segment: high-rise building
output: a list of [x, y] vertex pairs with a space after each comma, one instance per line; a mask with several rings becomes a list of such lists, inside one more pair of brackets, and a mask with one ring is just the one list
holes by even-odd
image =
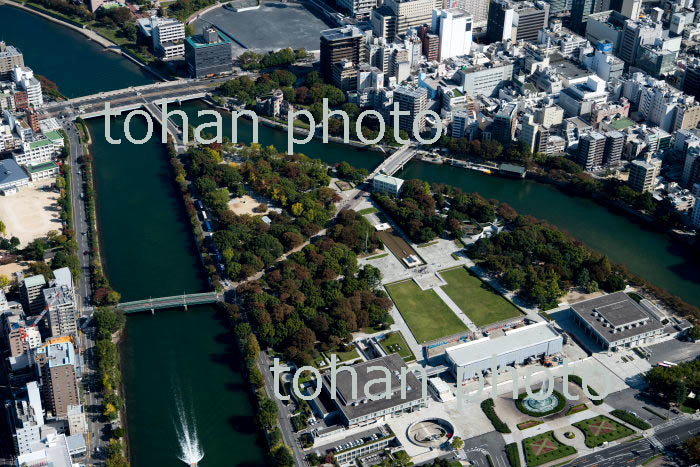
[[400, 36], [406, 34], [409, 29], [431, 23], [433, 9], [442, 9], [443, 4], [442, 0], [385, 0], [384, 5], [392, 11], [396, 19], [396, 28], [395, 35]]
[[439, 55], [440, 39], [438, 35], [431, 32], [430, 28], [427, 26], [423, 26], [419, 28], [418, 33], [421, 40], [422, 54], [430, 61], [439, 61]]
[[649, 44], [653, 44], [657, 38], [661, 37], [662, 31], [662, 26], [660, 22], [654, 22], [648, 19], [642, 20], [626, 20], [619, 49], [619, 57], [629, 64], [634, 64], [638, 54], [638, 50], [642, 45]]
[[13, 46], [7, 45], [4, 41], [0, 41], [0, 80], [6, 80], [11, 78], [12, 71], [16, 68], [20, 67], [24, 67], [23, 55], [21, 51]]
[[603, 165], [606, 143], [606, 136], [594, 131], [580, 137], [579, 142], [577, 162], [586, 170], [592, 170]]
[[500, 142], [504, 145], [507, 146], [511, 144], [515, 135], [515, 131], [517, 122], [517, 104], [512, 103], [508, 103], [501, 108], [495, 115], [491, 127], [491, 138]]
[[60, 285], [43, 289], [44, 300], [51, 336], [55, 337], [65, 335], [77, 335], [77, 325], [76, 310], [74, 296], [74, 292], [71, 288], [64, 285]]
[[605, 133], [606, 140], [604, 158], [603, 162], [605, 166], [612, 167], [618, 166], [620, 164], [622, 153], [624, 148], [625, 138], [624, 134], [618, 131], [610, 131]]
[[346, 26], [344, 27], [325, 30], [321, 32], [320, 45], [320, 71], [323, 78], [327, 83], [333, 83], [333, 70], [335, 65], [345, 61], [351, 65], [357, 67], [360, 63], [364, 61], [364, 54], [365, 48], [363, 45], [364, 34], [359, 28], [352, 26]]
[[18, 88], [27, 93], [27, 101], [30, 106], [38, 107], [43, 105], [43, 100], [42, 87], [40, 81], [35, 77], [31, 68], [25, 67], [17, 67], [12, 70], [12, 78]]
[[152, 31], [153, 50], [157, 55], [166, 58], [171, 58], [184, 56], [185, 52], [184, 40], [186, 36], [184, 23], [173, 18], [152, 16], [150, 20]]
[[539, 30], [548, 25], [549, 4], [542, 2], [532, 3], [528, 1], [498, 0], [493, 0], [490, 5], [487, 24], [487, 39], [491, 42], [510, 40], [516, 41], [523, 40], [537, 40]]
[[506, 60], [492, 62], [486, 65], [479, 65], [469, 66], [455, 73], [454, 80], [461, 84], [463, 92], [471, 97], [475, 97], [479, 95], [490, 97], [501, 87], [503, 83], [510, 81], [513, 77], [513, 62]]
[[470, 140], [474, 139], [478, 130], [478, 123], [474, 111], [465, 109], [455, 111], [452, 115], [451, 134], [452, 138], [467, 138]]
[[385, 5], [384, 5], [372, 11], [371, 16], [372, 31], [374, 36], [378, 38], [382, 38], [387, 41], [392, 42], [397, 35], [397, 18], [392, 9]]
[[631, 20], [635, 20], [639, 19], [640, 12], [641, 10], [642, 0], [623, 0], [619, 12]]
[[691, 187], [700, 181], [700, 147], [696, 146], [689, 146], [686, 153], [681, 180], [681, 184], [685, 187]]
[[533, 115], [526, 115], [523, 119], [521, 132], [519, 137], [519, 141], [523, 144], [526, 149], [531, 152], [535, 152], [536, 145], [537, 141], [537, 136], [539, 128], [539, 124], [535, 123]]
[[696, 63], [692, 65], [689, 64], [684, 73], [683, 82], [683, 91], [687, 94], [694, 96], [700, 100], [700, 63]]
[[[399, 116], [399, 128], [412, 133], [414, 123], [417, 119], [419, 112], [427, 109], [428, 97], [428, 93], [426, 89], [422, 87], [399, 86], [394, 91], [394, 102], [399, 104], [399, 111], [407, 111], [411, 113]], [[421, 118], [418, 122], [417, 126], [420, 131], [424, 130], [426, 125], [425, 118]]]
[[232, 52], [232, 40], [226, 35], [213, 27], [208, 27], [199, 35], [191, 36], [186, 38], [185, 43], [185, 56], [190, 76], [198, 78], [224, 73], [231, 72], [233, 63]]
[[648, 192], [654, 187], [660, 166], [660, 161], [652, 159], [645, 160], [635, 160], [630, 163], [630, 172], [628, 182], [629, 186], [636, 191], [641, 192]]
[[47, 284], [43, 275], [39, 274], [34, 276], [27, 277], [20, 281], [20, 293], [23, 305], [28, 314], [35, 314], [40, 312], [44, 307], [42, 290]]
[[68, 407], [72, 405], [80, 405], [80, 401], [75, 369], [76, 363], [76, 357], [73, 345], [70, 341], [51, 343], [36, 350], [36, 359], [40, 374], [46, 409], [51, 411], [54, 417], [66, 417], [68, 413]]
[[600, 12], [601, 10], [602, 0], [573, 0], [572, 4], [570, 20], [572, 29], [579, 34], [583, 35], [586, 31], [586, 26], [589, 14]]
[[447, 8], [459, 8], [469, 13], [472, 17], [474, 28], [484, 28], [487, 24], [490, 0], [448, 0], [446, 4]]
[[377, 0], [338, 0], [337, 4], [351, 16], [357, 19], [364, 20], [368, 19], [372, 11], [377, 5]]
[[10, 431], [11, 431], [16, 455], [19, 456], [32, 452], [32, 445], [41, 440], [41, 429], [44, 425], [44, 417], [40, 393], [37, 383], [33, 381], [26, 384], [26, 393], [14, 400], [6, 402], [6, 412], [8, 416]]
[[433, 11], [432, 25], [432, 31], [439, 35], [439, 60], [444, 60], [450, 58], [469, 54], [471, 49], [472, 39], [472, 18], [465, 11], [453, 8], [454, 9], [436, 10]]
[[1, 317], [2, 333], [8, 349], [10, 357], [17, 357], [26, 354], [30, 350], [39, 347], [42, 342], [39, 330], [36, 326], [31, 326], [27, 324], [20, 311], [6, 311]]

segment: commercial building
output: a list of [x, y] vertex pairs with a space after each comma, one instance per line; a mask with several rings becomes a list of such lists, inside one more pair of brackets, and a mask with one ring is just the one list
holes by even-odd
[[444, 60], [450, 58], [469, 54], [471, 49], [472, 39], [472, 17], [462, 10], [454, 8], [451, 9], [437, 10], [433, 10], [432, 26], [432, 31], [439, 35], [439, 60]]
[[377, 7], [377, 0], [338, 0], [338, 6], [345, 11], [351, 16], [357, 19], [364, 20], [368, 19], [373, 9]]
[[500, 142], [504, 145], [510, 145], [514, 138], [517, 121], [517, 104], [513, 103], [508, 103], [499, 110], [494, 117], [490, 128], [492, 140], [493, 139]]
[[490, 97], [505, 83], [513, 79], [513, 63], [508, 60], [490, 62], [488, 65], [482, 65], [466, 66], [455, 74], [454, 79], [459, 82], [464, 93], [471, 97], [476, 97], [480, 95]]
[[14, 446], [15, 454], [19, 456], [32, 452], [32, 446], [41, 440], [41, 431], [44, 424], [44, 416], [39, 388], [36, 382], [33, 381], [26, 384], [24, 394], [14, 400], [6, 402], [5, 407]]
[[10, 79], [13, 70], [18, 67], [24, 67], [23, 55], [21, 51], [12, 45], [7, 45], [4, 41], [0, 41], [0, 80], [5, 80]]
[[373, 454], [382, 452], [389, 447], [396, 438], [391, 428], [387, 425], [381, 425], [347, 437], [337, 442], [321, 446], [312, 450], [323, 459], [330, 454], [337, 463], [342, 467], [348, 466], [363, 465], [362, 458]]
[[52, 413], [54, 417], [67, 417], [69, 406], [80, 405], [80, 401], [75, 368], [77, 363], [75, 351], [71, 341], [62, 341], [55, 343], [50, 343], [38, 349], [35, 356], [40, 375], [45, 408]]
[[563, 337], [546, 321], [506, 331], [501, 337], [486, 337], [456, 345], [445, 350], [445, 354], [451, 373], [457, 378], [461, 376], [459, 383], [473, 378], [484, 372], [495, 370], [494, 365], [501, 369], [507, 366], [523, 364], [530, 359], [551, 355], [561, 352], [563, 347]]
[[26, 92], [28, 105], [32, 105], [36, 107], [43, 105], [43, 97], [41, 84], [38, 79], [35, 78], [33, 72], [29, 67], [19, 66], [12, 70], [12, 78], [18, 88], [23, 91]]
[[[422, 390], [423, 386], [417, 378], [406, 366], [401, 356], [397, 354], [392, 354], [387, 356], [349, 366], [355, 371], [356, 379], [347, 371], [338, 371], [335, 377], [336, 382], [334, 394], [332, 389], [330, 372], [323, 375], [323, 386], [335, 403], [346, 426], [352, 426], [368, 424], [376, 420], [399, 416], [404, 413], [413, 412], [427, 407], [430, 399], [427, 389], [427, 380], [425, 391]], [[373, 398], [385, 394], [388, 388], [390, 395], [372, 401], [365, 392], [370, 391]], [[388, 379], [388, 384], [381, 383], [366, 385], [379, 378]], [[371, 367], [383, 367], [387, 372], [369, 368]], [[355, 395], [352, 390], [353, 386], [357, 390]]]
[[494, 42], [510, 40], [514, 41], [525, 40], [537, 40], [539, 30], [547, 26], [549, 13], [549, 4], [541, 1], [533, 3], [526, 1], [498, 0], [493, 0], [490, 5], [487, 24], [487, 37], [489, 41]]
[[687, 66], [684, 72], [683, 79], [683, 89], [684, 93], [688, 94], [700, 99], [700, 63], [695, 63], [695, 64]]
[[185, 43], [185, 56], [190, 76], [197, 78], [201, 78], [218, 74], [231, 72], [232, 68], [232, 40], [226, 35], [213, 27], [208, 27], [199, 35], [191, 36], [186, 38]]
[[10, 357], [18, 357], [27, 353], [32, 349], [37, 348], [41, 345], [42, 341], [39, 329], [35, 326], [27, 325], [22, 312], [18, 310], [5, 311], [0, 317], [2, 332]]
[[614, 167], [620, 164], [625, 142], [625, 137], [622, 132], [612, 130], [614, 131], [609, 131], [604, 134], [606, 139], [604, 161], [604, 165], [610, 167]]
[[152, 31], [152, 40], [154, 52], [159, 56], [166, 59], [185, 56], [185, 47], [184, 43], [185, 37], [185, 24], [177, 20], [178, 19], [153, 16], [150, 20]]
[[72, 460], [71, 453], [71, 449], [68, 438], [65, 434], [58, 434], [54, 428], [46, 426], [42, 433], [41, 440], [32, 444], [32, 451], [20, 456], [16, 459], [16, 463], [17, 467], [72, 467], [75, 465]]
[[20, 281], [20, 292], [22, 303], [26, 312], [29, 314], [37, 314], [41, 312], [44, 306], [43, 299], [42, 289], [47, 286], [46, 280], [42, 274], [27, 277]]
[[660, 22], [655, 22], [649, 19], [635, 21], [631, 20], [627, 20], [624, 25], [619, 52], [619, 57], [629, 64], [634, 64], [637, 57], [639, 48], [643, 45], [648, 44], [653, 44], [657, 38], [661, 37], [662, 33], [662, 26]]
[[621, 348], [629, 348], [651, 343], [663, 333], [663, 326], [657, 319], [653, 317], [639, 304], [623, 292], [617, 292], [571, 305], [571, 310], [577, 323], [606, 350], [615, 351]]
[[57, 285], [42, 290], [51, 336], [56, 337], [64, 335], [77, 335], [77, 322], [75, 301], [73, 288], [63, 285]]
[[345, 62], [355, 67], [364, 61], [365, 49], [363, 45], [364, 34], [359, 28], [352, 26], [346, 26], [322, 31], [320, 39], [320, 71], [323, 78], [326, 82], [335, 84], [334, 79], [334, 69], [335, 65]]
[[404, 180], [400, 178], [390, 176], [383, 174], [377, 174], [373, 179], [373, 190], [375, 191], [387, 193], [397, 196], [399, 194]]
[[570, 19], [572, 29], [579, 34], [584, 34], [586, 30], [589, 15], [599, 12], [602, 3], [598, 0], [572, 0], [572, 3]]
[[0, 191], [2, 191], [6, 194], [16, 192], [19, 188], [29, 184], [29, 177], [19, 165], [12, 159], [6, 159], [1, 161], [0, 162]]
[[490, 0], [447, 0], [447, 8], [458, 8], [467, 12], [472, 16], [474, 28], [484, 28], [487, 24], [489, 7], [490, 5]]
[[590, 76], [585, 84], [576, 84], [566, 88], [561, 91], [558, 105], [563, 108], [567, 117], [585, 116], [589, 115], [596, 104], [602, 104], [606, 102], [609, 94], [606, 89], [606, 82], [596, 76]]
[[425, 129], [426, 124], [425, 117], [418, 118], [419, 113], [427, 109], [428, 99], [428, 94], [426, 89], [422, 87], [399, 86], [394, 91], [394, 102], [399, 104], [399, 111], [408, 111], [409, 114], [399, 116], [399, 127], [411, 133], [413, 132], [414, 124], [416, 122], [416, 127], [420, 133]]
[[409, 29], [421, 26], [425, 24], [430, 24], [433, 10], [442, 8], [443, 4], [442, 0], [385, 0], [384, 4], [392, 13], [395, 18], [396, 23], [395, 30], [395, 36], [401, 36], [407, 33]]

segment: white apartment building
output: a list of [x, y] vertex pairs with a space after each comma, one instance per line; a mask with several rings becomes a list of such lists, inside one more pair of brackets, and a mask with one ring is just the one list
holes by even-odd
[[165, 59], [184, 56], [185, 52], [185, 47], [184, 43], [185, 37], [185, 24], [173, 18], [168, 18], [153, 16], [149, 18], [138, 19], [138, 23], [141, 29], [142, 34], [152, 40], [152, 46], [154, 53]]
[[15, 67], [12, 72], [12, 79], [19, 88], [27, 93], [28, 99], [28, 103], [36, 107], [43, 105], [43, 97], [41, 83], [35, 78], [32, 70], [28, 67]]
[[455, 8], [450, 9], [434, 10], [432, 20], [432, 32], [439, 35], [439, 60], [444, 60], [450, 58], [469, 54], [471, 50], [472, 38], [472, 17], [462, 10]]
[[40, 441], [41, 437], [41, 430], [44, 425], [44, 416], [41, 401], [41, 395], [37, 382], [33, 381], [26, 384], [26, 395], [8, 403], [8, 411], [15, 451], [15, 453], [19, 456], [32, 452], [32, 445]]

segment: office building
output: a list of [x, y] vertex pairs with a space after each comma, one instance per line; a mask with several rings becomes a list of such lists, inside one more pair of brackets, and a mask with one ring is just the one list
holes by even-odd
[[30, 452], [17, 457], [16, 462], [17, 467], [73, 467], [75, 464], [72, 459], [71, 454], [71, 448], [69, 444], [69, 438], [64, 434], [58, 434], [55, 428], [48, 426], [44, 426], [41, 432], [41, 438], [38, 442], [32, 443]]
[[341, 466], [367, 465], [362, 462], [363, 458], [379, 453], [387, 449], [395, 438], [394, 434], [388, 425], [379, 425], [367, 430], [354, 434], [342, 439], [341, 441], [332, 443], [312, 449], [320, 458], [324, 458], [329, 455]]
[[684, 163], [681, 181], [682, 186], [690, 188], [700, 181], [700, 147], [697, 146], [698, 142], [694, 145], [687, 148]]
[[12, 79], [18, 88], [26, 93], [28, 105], [36, 107], [43, 105], [43, 97], [41, 84], [38, 79], [34, 77], [34, 74], [31, 68], [21, 66], [23, 67], [15, 67], [12, 71]]
[[379, 192], [388, 193], [397, 196], [400, 192], [404, 180], [400, 178], [386, 175], [384, 174], [377, 174], [373, 179], [373, 190]]
[[485, 27], [487, 25], [490, 0], [448, 0], [446, 6], [449, 8], [458, 8], [468, 12], [472, 17], [474, 29]]
[[394, 102], [399, 104], [399, 111], [408, 111], [409, 114], [399, 116], [399, 128], [407, 131], [411, 134], [413, 134], [414, 122], [418, 122], [416, 127], [420, 133], [425, 129], [426, 124], [425, 117], [417, 118], [419, 113], [427, 109], [428, 98], [428, 94], [426, 89], [422, 87], [399, 86], [394, 91]]
[[532, 153], [536, 152], [537, 135], [539, 130], [539, 124], [535, 123], [533, 115], [526, 115], [522, 121], [522, 126], [519, 138], [518, 138], [520, 142], [528, 151]]
[[[421, 383], [413, 373], [408, 370], [401, 356], [395, 353], [390, 355], [350, 366], [355, 370], [357, 376], [355, 385], [349, 372], [345, 371], [338, 372], [336, 376], [335, 394], [331, 385], [331, 378], [330, 373], [323, 374], [323, 386], [337, 406], [345, 426], [356, 426], [362, 424], [368, 424], [380, 418], [397, 416], [419, 410], [428, 406], [430, 396], [426, 390], [423, 394]], [[374, 398], [386, 392], [386, 384], [370, 385], [367, 389], [367, 383], [377, 378], [386, 378], [388, 374], [389, 381], [389, 393], [388, 398], [384, 397], [374, 400], [369, 399], [365, 393], [365, 389], [372, 390]], [[382, 367], [389, 371], [385, 373], [377, 370], [370, 370], [370, 367]], [[353, 395], [352, 386], [359, 390]], [[405, 395], [401, 392], [405, 389]]]
[[585, 34], [588, 19], [590, 14], [601, 12], [602, 0], [572, 0], [571, 14], [570, 16], [571, 28], [576, 32], [580, 34]]
[[0, 324], [2, 327], [2, 332], [10, 357], [18, 357], [25, 354], [30, 350], [39, 347], [42, 342], [39, 330], [36, 326], [28, 325], [23, 316], [23, 312], [16, 310], [6, 311], [0, 316]]
[[15, 454], [19, 456], [32, 452], [32, 446], [41, 440], [41, 431], [44, 424], [44, 416], [39, 388], [36, 382], [33, 381], [26, 384], [24, 394], [14, 400], [6, 401], [6, 414], [8, 417], [10, 432], [12, 436], [14, 446]]
[[371, 14], [371, 19], [372, 31], [374, 36], [389, 42], [393, 41], [397, 35], [397, 18], [392, 9], [385, 5], [373, 10]]
[[82, 434], [87, 432], [87, 423], [86, 414], [83, 405], [69, 405], [66, 417], [68, 422], [68, 431], [71, 436]]
[[430, 32], [430, 28], [424, 26], [419, 29], [419, 36], [421, 40], [422, 48], [422, 52], [425, 57], [430, 61], [438, 61], [439, 57], [440, 37], [436, 34]]
[[597, 46], [602, 43], [608, 44], [602, 51], [616, 53], [619, 51], [622, 40], [623, 32], [627, 18], [617, 11], [608, 10], [595, 13], [589, 15], [585, 27], [585, 37], [593, 46]]
[[563, 338], [549, 323], [545, 322], [524, 326], [506, 331], [502, 337], [486, 337], [449, 347], [445, 351], [448, 366], [451, 372], [458, 380], [458, 384], [478, 376], [485, 372], [495, 371], [494, 364], [501, 370], [508, 366], [522, 365], [530, 359], [553, 355], [563, 351]]
[[558, 105], [563, 108], [567, 117], [586, 116], [591, 114], [592, 110], [595, 105], [607, 102], [608, 94], [605, 81], [596, 76], [589, 76], [586, 83], [576, 84], [566, 88], [561, 91]]
[[582, 166], [585, 170], [591, 170], [602, 167], [604, 158], [606, 143], [606, 137], [598, 132], [592, 131], [580, 137], [579, 140], [577, 163]]
[[20, 68], [24, 67], [23, 55], [21, 51], [12, 45], [7, 45], [4, 41], [0, 41], [0, 80], [7, 80], [11, 78], [12, 72], [15, 68]]
[[355, 19], [364, 20], [369, 19], [372, 10], [377, 7], [377, 0], [338, 0], [337, 5]]
[[326, 30], [321, 32], [320, 45], [320, 71], [323, 78], [327, 83], [333, 83], [334, 66], [343, 62], [355, 67], [364, 61], [364, 54], [365, 48], [363, 47], [364, 35], [362, 31], [358, 28], [353, 26], [345, 26], [345, 27]]
[[499, 110], [494, 117], [491, 126], [491, 138], [500, 142], [506, 146], [511, 144], [515, 135], [515, 131], [517, 122], [517, 104], [513, 103], [508, 103]]
[[44, 277], [42, 274], [38, 275], [27, 277], [20, 281], [20, 291], [22, 303], [26, 312], [31, 315], [40, 313], [44, 307], [42, 289], [48, 286]]
[[479, 65], [467, 66], [455, 73], [454, 80], [461, 84], [461, 87], [465, 94], [471, 97], [476, 97], [480, 95], [490, 97], [506, 83], [512, 80], [513, 76], [513, 63], [507, 60], [491, 62], [487, 65]]
[[551, 105], [535, 109], [534, 118], [534, 122], [538, 123], [545, 127], [550, 128], [555, 125], [559, 125], [563, 122], [564, 114], [564, 110], [560, 107], [556, 105]]
[[77, 335], [77, 322], [75, 301], [73, 289], [64, 285], [60, 285], [46, 288], [42, 290], [51, 336], [55, 337], [65, 335]]
[[619, 57], [628, 64], [634, 64], [638, 55], [638, 51], [641, 46], [647, 44], [654, 44], [655, 40], [662, 36], [662, 26], [660, 22], [655, 22], [645, 18], [644, 20], [636, 20], [638, 21], [628, 20], [625, 22], [619, 49]]
[[471, 140], [475, 139], [479, 130], [478, 121], [473, 110], [461, 109], [452, 113], [451, 134], [452, 138], [467, 138]]
[[514, 41], [527, 40], [537, 40], [539, 30], [548, 25], [549, 4], [544, 2], [536, 2], [505, 0], [492, 0], [489, 10], [487, 25], [487, 38], [490, 42], [494, 42], [510, 40]]
[[625, 292], [616, 292], [610, 294], [577, 303], [571, 306], [575, 321], [605, 350], [616, 351], [622, 348], [631, 348], [639, 346], [652, 344], [663, 332], [663, 325], [648, 311], [653, 305], [632, 300]]
[[72, 405], [80, 405], [80, 401], [75, 368], [77, 363], [75, 351], [71, 341], [67, 340], [48, 344], [38, 349], [35, 356], [40, 375], [45, 408], [55, 417], [62, 418], [68, 416], [68, 407]]
[[184, 43], [185, 35], [185, 24], [173, 18], [159, 17], [155, 16], [150, 18], [152, 33], [153, 49], [157, 56], [167, 59], [185, 56], [185, 47]]
[[646, 160], [633, 160], [630, 165], [630, 172], [628, 182], [629, 186], [636, 191], [641, 192], [647, 192], [652, 190], [656, 183], [656, 179], [658, 172], [659, 165]]
[[442, 0], [385, 0], [384, 4], [392, 13], [396, 20], [395, 35], [400, 36], [405, 35], [409, 29], [419, 27], [425, 24], [430, 24], [432, 19], [432, 13], [434, 9], [441, 9], [443, 5]]
[[449, 58], [470, 54], [472, 39], [472, 18], [464, 10], [454, 9], [436, 10], [433, 11], [432, 25], [432, 31], [439, 36], [439, 60], [445, 60]]
[[191, 36], [186, 38], [185, 43], [185, 55], [190, 76], [197, 78], [201, 78], [218, 74], [231, 72], [232, 68], [232, 40], [226, 35], [213, 27], [208, 27], [199, 35]]
[[683, 89], [684, 93], [688, 94], [700, 99], [700, 63], [695, 63], [695, 64], [687, 66], [684, 72], [683, 79]]

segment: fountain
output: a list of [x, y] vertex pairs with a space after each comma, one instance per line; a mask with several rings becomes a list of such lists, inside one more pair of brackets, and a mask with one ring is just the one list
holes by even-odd
[[180, 454], [178, 458], [189, 466], [196, 467], [205, 455], [199, 443], [194, 416], [188, 417], [183, 405], [181, 397], [176, 394], [176, 400], [178, 419], [175, 424], [180, 448]]

